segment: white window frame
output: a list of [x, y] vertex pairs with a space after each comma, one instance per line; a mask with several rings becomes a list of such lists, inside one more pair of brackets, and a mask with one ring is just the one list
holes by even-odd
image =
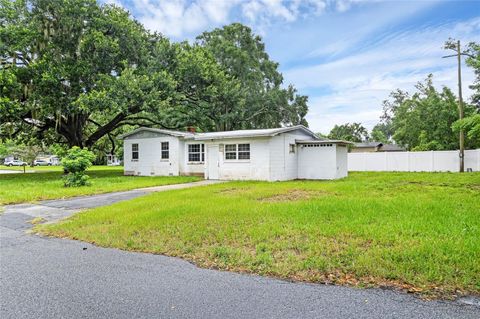
[[[169, 151], [169, 141], [163, 141], [165, 142], [161, 142], [161, 160], [168, 161], [169, 159], [170, 152]], [[164, 155], [165, 154], [168, 156], [164, 157]], [[166, 148], [164, 148], [164, 145], [166, 145]], [[165, 152], [167, 153], [164, 153]]]
[[[195, 143], [191, 144], [187, 144], [187, 163], [192, 164], [200, 164], [205, 162], [205, 144], [203, 143]], [[199, 159], [198, 161], [194, 161], [190, 160], [190, 156], [191, 154], [194, 155], [199, 155]], [[190, 150], [190, 146], [197, 146], [195, 145], [199, 145], [199, 151], [192, 151]]]
[[[233, 144], [225, 144], [224, 147], [224, 160], [228, 162], [246, 162], [250, 161], [251, 157], [251, 144], [249, 143], [237, 143]], [[244, 154], [248, 153], [248, 158], [239, 158], [241, 153]], [[248, 151], [246, 150], [240, 150], [240, 146], [244, 146], [245, 145], [249, 146], [248, 147]], [[227, 154], [235, 154], [235, 158], [227, 158]], [[228, 148], [232, 146], [234, 146], [235, 150], [230, 150], [229, 152]]]
[[[139, 159], [139, 143], [132, 143], [131, 146], [131, 161], [138, 161]], [[134, 153], [138, 154], [137, 155], [137, 158], [134, 158]], [[134, 150], [134, 146], [136, 146], [136, 150]]]

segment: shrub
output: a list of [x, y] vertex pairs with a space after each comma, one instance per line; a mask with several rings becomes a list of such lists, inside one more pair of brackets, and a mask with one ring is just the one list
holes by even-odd
[[86, 149], [82, 149], [78, 147], [72, 147], [67, 153], [67, 155], [62, 159], [62, 163], [64, 170], [66, 174], [63, 178], [65, 187], [76, 187], [80, 186], [89, 185], [89, 176], [84, 173], [92, 164], [93, 160], [95, 159], [95, 155], [90, 151]]

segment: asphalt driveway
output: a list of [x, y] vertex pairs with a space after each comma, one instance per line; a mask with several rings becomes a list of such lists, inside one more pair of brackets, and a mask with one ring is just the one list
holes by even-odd
[[422, 301], [410, 295], [382, 289], [356, 289], [345, 287], [295, 283], [249, 275], [202, 269], [180, 259], [150, 254], [126, 252], [114, 249], [101, 248], [77, 241], [41, 237], [25, 233], [31, 226], [27, 221], [40, 216], [48, 220], [63, 218], [83, 208], [103, 205], [144, 195], [151, 191], [168, 190], [157, 188], [55, 201], [42, 202], [38, 205], [8, 205], [0, 217], [0, 318], [7, 318], [480, 318], [480, 305], [469, 305], [461, 302], [433, 301]]

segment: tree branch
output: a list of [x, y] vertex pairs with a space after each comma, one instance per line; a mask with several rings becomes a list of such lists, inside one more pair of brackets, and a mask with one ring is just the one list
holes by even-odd
[[118, 113], [112, 120], [106, 124], [100, 127], [92, 134], [90, 136], [85, 143], [86, 147], [91, 147], [96, 141], [116, 128], [119, 123], [123, 120], [125, 119], [126, 115], [123, 113]]

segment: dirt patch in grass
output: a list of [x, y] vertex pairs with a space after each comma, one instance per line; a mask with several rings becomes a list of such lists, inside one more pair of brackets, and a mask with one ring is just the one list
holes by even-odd
[[316, 191], [298, 189], [294, 189], [286, 193], [276, 194], [259, 198], [257, 199], [262, 202], [285, 202], [296, 201], [307, 200], [330, 195], [335, 195], [331, 193], [326, 191], [320, 191], [314, 190]]
[[475, 191], [479, 191], [480, 193], [480, 184], [468, 184], [467, 187], [468, 188]]
[[247, 189], [243, 188], [224, 188], [226, 189], [222, 189], [217, 192], [218, 194], [227, 195], [238, 195], [247, 192]]

